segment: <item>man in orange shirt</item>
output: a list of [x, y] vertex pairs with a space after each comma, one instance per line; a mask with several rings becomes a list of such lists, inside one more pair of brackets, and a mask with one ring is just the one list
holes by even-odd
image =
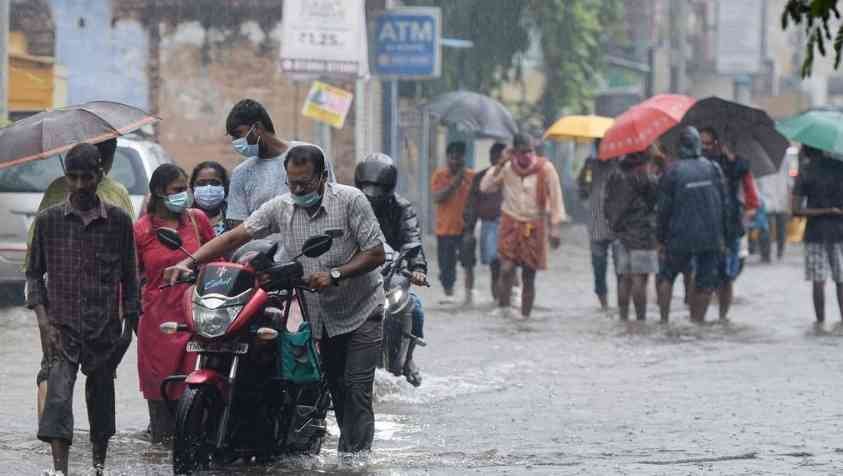
[[438, 261], [440, 271], [439, 278], [447, 297], [453, 296], [453, 290], [456, 279], [456, 261], [460, 259], [464, 267], [466, 276], [466, 301], [470, 302], [473, 285], [473, 267], [462, 259], [462, 243], [464, 228], [463, 211], [466, 205], [474, 175], [474, 171], [465, 168], [465, 154], [466, 146], [464, 142], [451, 142], [446, 149], [447, 167], [437, 169], [432, 176], [431, 188], [436, 206], [436, 226]]

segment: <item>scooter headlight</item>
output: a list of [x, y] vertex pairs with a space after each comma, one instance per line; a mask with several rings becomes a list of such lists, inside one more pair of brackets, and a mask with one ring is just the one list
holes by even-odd
[[242, 305], [235, 305], [210, 309], [200, 304], [194, 303], [193, 310], [193, 317], [197, 332], [200, 335], [207, 338], [215, 338], [223, 335], [228, 327], [236, 318], [244, 306]]
[[390, 310], [400, 305], [404, 294], [404, 291], [400, 289], [395, 289], [391, 291], [393, 292], [389, 292], [386, 297], [387, 303]]

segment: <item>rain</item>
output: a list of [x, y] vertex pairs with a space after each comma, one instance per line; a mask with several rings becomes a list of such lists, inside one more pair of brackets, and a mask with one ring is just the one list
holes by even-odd
[[[0, 453], [0, 474], [58, 474], [52, 423], [72, 406], [68, 475], [244, 474], [498, 475], [843, 474], [838, 348], [843, 350], [843, 98], [841, 3], [816, 0], [0, 0]], [[114, 426], [103, 468], [98, 467], [98, 423], [88, 419], [86, 364], [114, 361]], [[75, 358], [81, 366], [75, 385], [63, 399], [56, 373]], [[207, 418], [186, 418], [190, 396], [208, 396]], [[93, 236], [125, 216], [125, 238]], [[235, 240], [244, 244], [200, 260], [201, 250]], [[370, 396], [360, 379], [368, 360], [377, 361]], [[96, 157], [85, 196], [86, 159]], [[290, 443], [306, 427], [306, 450]], [[373, 429], [362, 414], [371, 398]], [[102, 334], [85, 341], [95, 319]], [[49, 219], [68, 227], [52, 234]]]

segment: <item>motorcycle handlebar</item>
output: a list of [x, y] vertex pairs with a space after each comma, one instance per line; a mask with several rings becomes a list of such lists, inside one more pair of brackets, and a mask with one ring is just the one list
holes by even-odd
[[[413, 273], [405, 269], [402, 269], [400, 273], [407, 278], [411, 280]], [[428, 280], [421, 284], [426, 287], [430, 287], [430, 284]]]
[[159, 285], [158, 289], [163, 289], [167, 288], [172, 287], [179, 284], [191, 284], [195, 283], [196, 279], [196, 273], [192, 273], [176, 280], [174, 283], [170, 284], [170, 283]]

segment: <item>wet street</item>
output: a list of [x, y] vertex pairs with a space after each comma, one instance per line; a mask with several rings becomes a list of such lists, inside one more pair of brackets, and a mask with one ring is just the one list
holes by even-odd
[[[426, 305], [428, 347], [416, 352], [426, 380], [417, 390], [400, 380], [379, 373], [376, 383], [376, 440], [372, 463], [363, 474], [656, 474], [840, 474], [843, 470], [843, 441], [839, 440], [843, 418], [843, 358], [843, 336], [831, 287], [827, 291], [829, 321], [823, 330], [814, 328], [809, 286], [803, 281], [801, 246], [791, 247], [784, 261], [767, 267], [752, 261], [737, 284], [737, 300], [730, 324], [691, 325], [677, 289], [672, 323], [660, 326], [654, 297], [650, 298], [649, 322], [624, 324], [599, 312], [591, 290], [590, 266], [583, 228], [569, 228], [561, 251], [555, 253], [551, 270], [538, 276], [538, 310], [528, 323], [515, 323], [493, 316], [485, 270], [479, 278], [475, 309], [467, 311], [443, 302], [439, 286], [420, 291]], [[40, 354], [34, 315], [20, 307], [0, 310], [0, 474], [31, 475], [51, 466], [48, 446], [35, 439], [35, 376]], [[131, 349], [118, 375], [118, 436], [112, 440], [109, 458], [111, 474], [144, 475], [171, 474], [168, 450], [147, 443], [141, 436], [146, 424], [146, 407], [138, 390], [134, 353]], [[212, 474], [319, 474], [336, 472], [336, 425], [321, 457], [264, 467], [231, 466]], [[90, 455], [81, 378], [76, 389], [76, 443], [71, 450], [72, 474], [85, 474]], [[707, 317], [717, 316], [714, 306]]]

